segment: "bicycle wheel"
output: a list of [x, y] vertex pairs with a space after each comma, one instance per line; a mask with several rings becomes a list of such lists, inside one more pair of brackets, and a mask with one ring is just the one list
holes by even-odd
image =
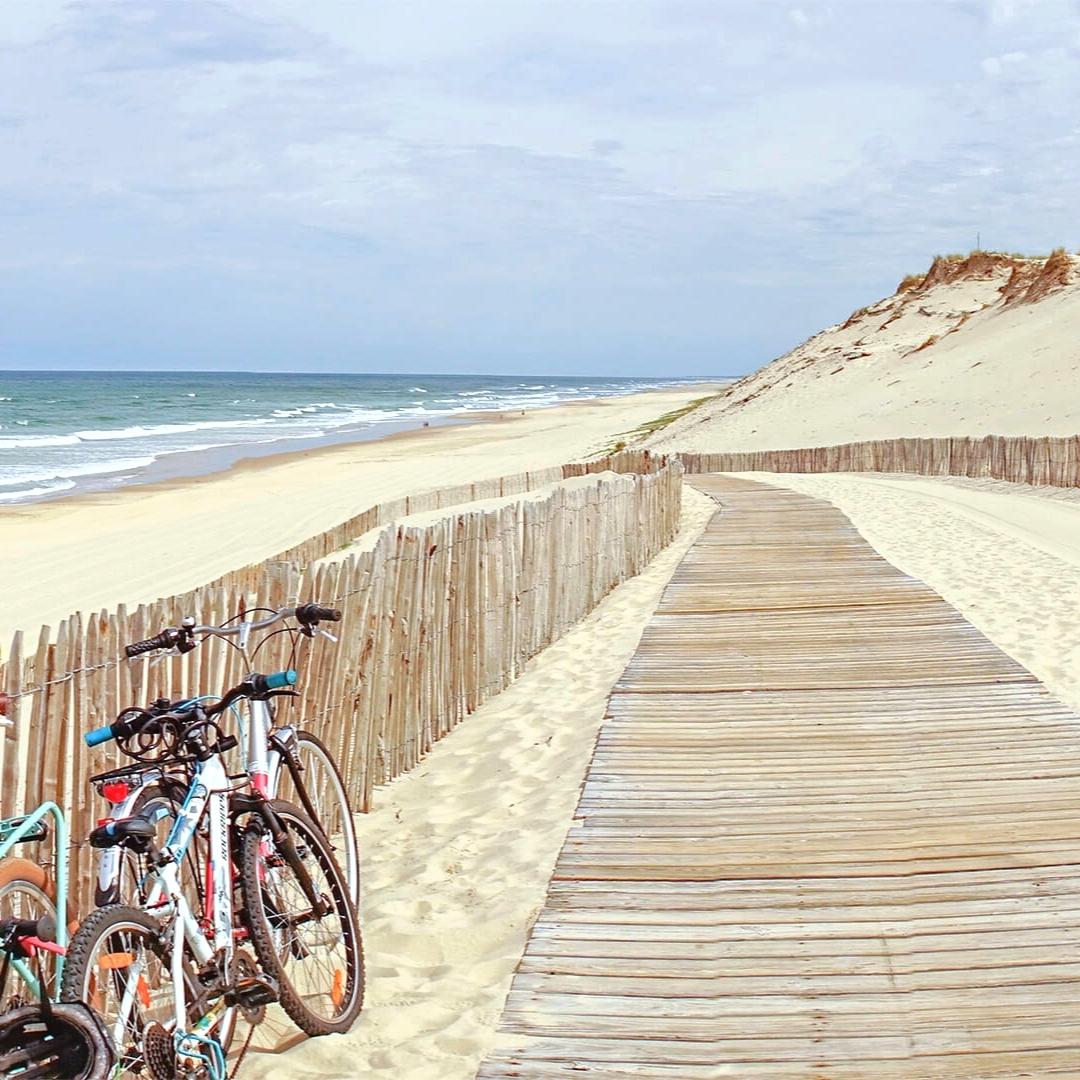
[[[173, 1042], [176, 1021], [171, 970], [171, 941], [162, 923], [139, 909], [119, 904], [93, 911], [82, 924], [69, 945], [61, 995], [65, 1002], [84, 1002], [100, 1016], [116, 1050], [118, 1066], [115, 1076], [161, 1077], [173, 1075], [175, 1052]], [[216, 1024], [209, 1032], [227, 1048], [236, 1010], [222, 1006]], [[185, 962], [185, 993], [189, 1005], [196, 1000], [199, 984], [190, 961]], [[198, 1009], [186, 1018], [189, 1029], [199, 1020]]]
[[0, 1016], [0, 1077], [22, 1080], [55, 1080], [58, 1076], [70, 1080], [105, 1080], [110, 1077], [114, 1061], [112, 1049], [100, 1022], [86, 1006], [75, 1003], [50, 1005], [47, 1011], [39, 1005], [27, 1005]]
[[[22, 920], [35, 920], [47, 914], [57, 920], [55, 885], [44, 868], [26, 859], [8, 857], [0, 865], [0, 919], [10, 917]], [[55, 988], [55, 958], [53, 954], [42, 952], [40, 956], [45, 995], [52, 998]], [[15, 996], [30, 997], [27, 988], [19, 984], [11, 987], [0, 986], [0, 1005], [5, 1001], [9, 990]]]
[[[359, 924], [343, 873], [334, 859], [323, 833], [301, 809], [277, 799], [269, 803], [284, 829], [288, 841], [275, 845], [262, 819], [251, 820], [243, 832], [240, 848], [241, 884], [253, 947], [264, 970], [278, 979], [281, 1006], [301, 1030], [313, 1036], [347, 1031], [362, 1009], [364, 985], [363, 955]], [[314, 914], [297, 872], [297, 862], [310, 877], [316, 894], [327, 903], [329, 910], [320, 917]], [[288, 847], [295, 849], [295, 863]]]
[[[147, 858], [126, 847], [119, 849], [115, 875], [106, 887], [97, 887], [95, 898], [98, 907], [119, 904], [140, 907], [145, 904], [152, 884], [149, 874], [150, 868]], [[131, 816], [146, 816], [158, 823], [156, 843], [159, 849], [165, 845], [187, 795], [187, 781], [172, 776], [156, 781], [144, 787], [135, 803]], [[208, 845], [205, 833], [201, 828], [197, 828], [177, 869], [183, 893], [196, 919], [205, 915], [205, 876], [208, 863]]]
[[[355, 826], [346, 788], [335, 760], [325, 744], [312, 733], [298, 729], [290, 748], [297, 758], [301, 772], [300, 778], [315, 812], [314, 819], [330, 842], [333, 853], [346, 878], [350, 897], [355, 905], [359, 906], [359, 860]], [[283, 761], [278, 774], [278, 788], [276, 796], [299, 807], [305, 807], [287, 763]]]

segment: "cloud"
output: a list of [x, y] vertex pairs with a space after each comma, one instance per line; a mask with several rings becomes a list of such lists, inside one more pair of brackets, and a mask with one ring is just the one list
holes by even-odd
[[[381, 3], [374, 0], [213, 0], [97, 0], [38, 6], [16, 4], [0, 23], [7, 59], [0, 72], [5, 148], [0, 177], [0, 285], [11, 317], [0, 330], [0, 363], [17, 366], [23, 349], [67, 364], [94, 349], [167, 363], [189, 348], [239, 366], [294, 366], [315, 347], [329, 364], [478, 368], [515, 362], [557, 371], [586, 365], [716, 371], [753, 365], [867, 301], [940, 250], [963, 248], [979, 229], [1005, 248], [1076, 244], [1067, 207], [1080, 193], [1080, 154], [1073, 105], [1080, 95], [1080, 24], [1073, 4], [953, 2], [769, 4], [696, 0], [576, 3], [546, 0]], [[177, 310], [185, 312], [183, 341], [176, 340]]]

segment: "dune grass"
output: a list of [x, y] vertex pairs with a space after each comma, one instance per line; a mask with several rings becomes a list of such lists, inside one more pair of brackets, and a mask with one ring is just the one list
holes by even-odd
[[643, 441], [699, 407], [706, 402], [714, 399], [720, 395], [706, 395], [648, 421], [627, 432], [621, 433], [621, 437], [611, 444], [603, 453], [614, 454]]

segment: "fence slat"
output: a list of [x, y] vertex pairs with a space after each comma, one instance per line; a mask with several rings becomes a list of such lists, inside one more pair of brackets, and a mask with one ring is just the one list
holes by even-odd
[[[0, 766], [5, 816], [22, 812], [42, 799], [55, 797], [69, 815], [75, 847], [72, 901], [84, 910], [92, 892], [92, 857], [81, 840], [101, 810], [86, 777], [118, 762], [117, 749], [84, 750], [82, 733], [112, 720], [120, 709], [159, 697], [219, 693], [246, 674], [239, 653], [217, 638], [157, 665], [123, 659], [122, 648], [192, 614], [199, 623], [216, 624], [251, 608], [314, 600], [344, 610], [339, 647], [320, 641], [300, 654], [302, 703], [287, 719], [318, 734], [337, 756], [356, 808], [369, 809], [373, 786], [405, 772], [465, 716], [517, 678], [528, 661], [591, 610], [612, 588], [647, 564], [678, 532], [682, 466], [675, 461], [638, 452], [420, 494], [409, 505], [440, 509], [453, 501], [502, 492], [513, 495], [556, 484], [547, 496], [483, 511], [467, 507], [421, 528], [397, 525], [407, 500], [399, 499], [369, 509], [261, 564], [242, 567], [205, 587], [137, 606], [70, 616], [53, 631], [43, 626], [30, 657], [20, 632], [0, 670], [0, 687], [10, 695], [15, 726], [2, 732]], [[259, 669], [270, 672], [290, 664], [292, 641], [283, 634], [258, 653]], [[372, 549], [328, 562], [317, 562], [379, 525], [385, 526]], [[1061, 472], [1060, 461], [1080, 461], [1074, 450], [1071, 457], [1043, 455], [1040, 475]], [[588, 487], [559, 487], [565, 477], [595, 475]]]
[[795, 449], [710, 453], [682, 453], [675, 455], [691, 473], [765, 471], [784, 473], [799, 472], [896, 472], [935, 476], [985, 477], [1021, 483], [1062, 487], [1080, 487], [1080, 435], [1056, 437], [989, 436], [981, 438], [910, 438], [849, 443], [832, 446]]

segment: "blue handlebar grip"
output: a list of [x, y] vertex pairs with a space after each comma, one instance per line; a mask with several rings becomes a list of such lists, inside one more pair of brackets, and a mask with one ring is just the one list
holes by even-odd
[[84, 741], [88, 747], [93, 747], [112, 740], [115, 736], [110, 725], [85, 734]]
[[271, 674], [266, 677], [267, 688], [273, 690], [295, 685], [298, 679], [297, 671], [290, 669]]

